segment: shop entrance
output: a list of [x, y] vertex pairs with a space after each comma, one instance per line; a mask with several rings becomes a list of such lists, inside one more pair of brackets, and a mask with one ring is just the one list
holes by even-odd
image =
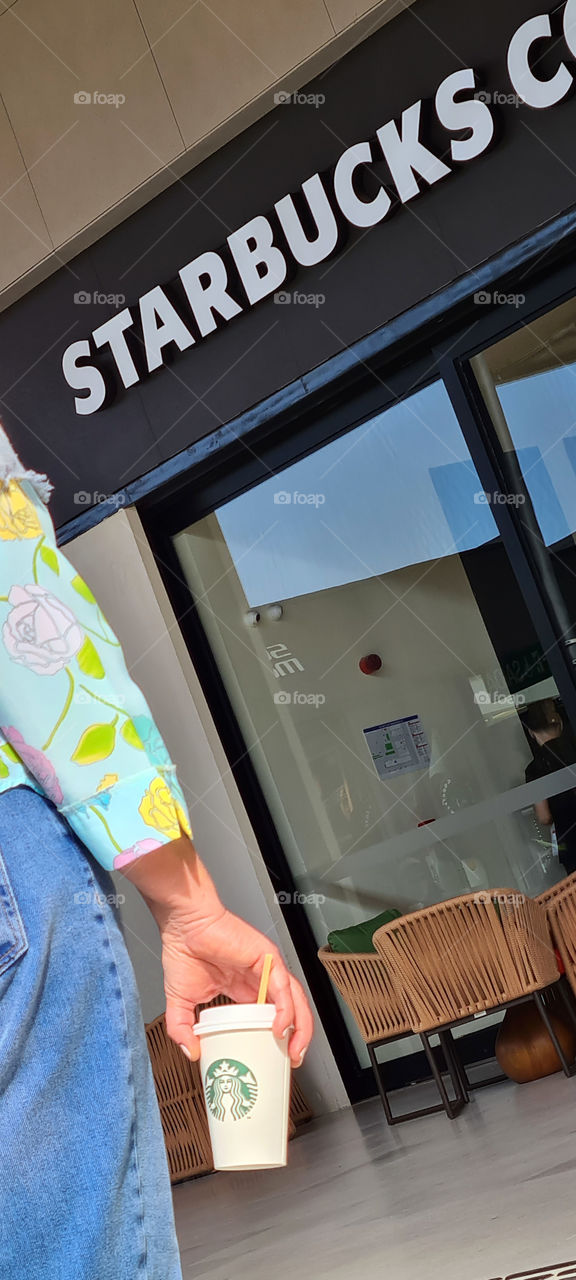
[[[499, 483], [483, 484], [445, 383], [436, 377], [293, 463], [187, 523], [185, 493], [172, 508], [164, 552], [187, 591], [213, 664], [208, 683], [227, 704], [239, 732], [231, 765], [247, 760], [284, 856], [265, 853], [279, 909], [303, 942], [309, 975], [330, 931], [347, 928], [393, 907], [404, 913], [462, 893], [502, 886], [535, 896], [576, 868], [576, 743], [569, 650], [576, 635], [576, 563], [572, 531], [576, 522], [574, 378], [576, 350], [574, 303], [475, 356], [468, 367], [479, 414], [500, 453]], [[532, 586], [560, 633], [553, 644], [518, 571], [507, 528], [518, 530], [532, 558]], [[335, 1027], [333, 1049], [341, 1062], [344, 1038], [358, 1079], [367, 1077], [368, 1055], [345, 1006], [339, 1006], [348, 1034]], [[413, 1078], [412, 1040], [382, 1049], [382, 1056], [396, 1060], [397, 1080]], [[461, 1030], [470, 1039], [467, 1056], [474, 1057], [475, 1023]]]

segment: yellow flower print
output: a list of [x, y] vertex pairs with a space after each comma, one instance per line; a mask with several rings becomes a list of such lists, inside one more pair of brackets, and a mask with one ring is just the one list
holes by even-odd
[[96, 789], [97, 793], [109, 789], [117, 783], [119, 779], [119, 775], [110, 773], [104, 776], [99, 783]]
[[0, 490], [0, 540], [6, 541], [35, 538], [42, 536], [43, 530], [34, 506], [15, 480], [11, 480], [8, 485]]
[[153, 780], [142, 800], [139, 807], [139, 811], [145, 823], [164, 833], [168, 839], [177, 839], [184, 830], [189, 835], [189, 827], [184, 813], [180, 806], [175, 802], [169, 787], [164, 779], [158, 775]]
[[175, 806], [178, 819], [181, 830], [189, 837], [191, 837], [192, 833], [186, 814], [180, 805], [176, 801]]

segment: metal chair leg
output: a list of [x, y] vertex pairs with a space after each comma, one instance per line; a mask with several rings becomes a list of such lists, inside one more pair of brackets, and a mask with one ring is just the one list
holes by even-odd
[[429, 1042], [427, 1033], [420, 1033], [420, 1038], [442, 1101], [443, 1108], [450, 1119], [455, 1119], [465, 1104], [464, 1101], [457, 1097], [454, 1101], [450, 1100], [441, 1074], [436, 1063], [434, 1054]]
[[438, 1034], [448, 1069], [450, 1073], [457, 1098], [464, 1104], [469, 1103], [468, 1083], [465, 1071], [460, 1059], [457, 1047], [452, 1036], [450, 1028]]
[[[416, 1119], [446, 1111], [450, 1116], [452, 1107], [456, 1105], [459, 1110], [464, 1103], [458, 1097], [455, 1104], [450, 1103], [441, 1076], [439, 1077], [441, 1085], [440, 1094], [443, 1099], [441, 1103], [407, 1112], [396, 1116], [392, 1114], [388, 1094], [384, 1084], [383, 1064], [378, 1063], [373, 1045], [366, 1044], [378, 1090], [388, 1125], [393, 1126], [409, 1120]], [[433, 1070], [437, 1072], [435, 1061]], [[444, 1099], [448, 1102], [448, 1111]]]
[[392, 1114], [388, 1099], [387, 1093], [384, 1086], [383, 1081], [381, 1064], [378, 1063], [374, 1048], [368, 1043], [367, 1048], [373, 1072], [388, 1124], [393, 1125], [395, 1120]]
[[576, 997], [565, 975], [559, 979], [558, 988], [563, 1004], [568, 1017], [573, 1027], [576, 1028]]
[[576, 1074], [576, 1062], [570, 1064], [558, 1039], [546, 1005], [545, 999], [542, 991], [537, 991], [532, 994], [534, 1000], [553, 1043], [561, 1063], [565, 1076], [570, 1077]]
[[500, 1073], [477, 1080], [470, 1080], [459, 1049], [458, 1044], [452, 1034], [451, 1028], [447, 1028], [446, 1033], [450, 1038], [452, 1051], [456, 1066], [461, 1082], [463, 1092], [466, 1096], [466, 1100], [470, 1101], [469, 1094], [481, 1088], [509, 1081], [509, 1077], [504, 1073]]

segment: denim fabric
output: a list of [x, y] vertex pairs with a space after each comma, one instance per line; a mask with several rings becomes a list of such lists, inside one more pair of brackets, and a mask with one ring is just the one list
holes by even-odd
[[49, 801], [25, 786], [0, 794], [0, 1276], [10, 1280], [181, 1280], [168, 1171], [157, 1103], [134, 976], [113, 907], [101, 900], [115, 891], [110, 875], [93, 860]]

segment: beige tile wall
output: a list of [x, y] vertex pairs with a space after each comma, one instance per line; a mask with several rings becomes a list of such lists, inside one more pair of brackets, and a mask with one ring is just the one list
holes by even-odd
[[85, 0], [0, 0], [0, 309], [68, 259], [272, 107], [274, 87], [296, 89], [414, 0], [241, 0]]
[[[327, 10], [337, 32], [341, 31], [355, 23], [365, 16], [372, 14], [375, 20], [378, 20], [381, 6], [373, 0], [325, 0]], [[393, 16], [407, 6], [404, 0], [397, 0], [389, 5], [389, 18]]]
[[192, 146], [198, 138], [214, 129], [333, 39], [335, 33], [323, 0], [253, 0], [241, 6], [236, 0], [193, 0], [165, 0], [160, 6], [156, 0], [135, 0], [187, 146]]
[[14, 278], [23, 275], [41, 258], [50, 254], [54, 247], [47, 228], [30, 178], [27, 172], [11, 123], [5, 110], [0, 103], [0, 170], [1, 178], [0, 201], [0, 289], [6, 288]]

